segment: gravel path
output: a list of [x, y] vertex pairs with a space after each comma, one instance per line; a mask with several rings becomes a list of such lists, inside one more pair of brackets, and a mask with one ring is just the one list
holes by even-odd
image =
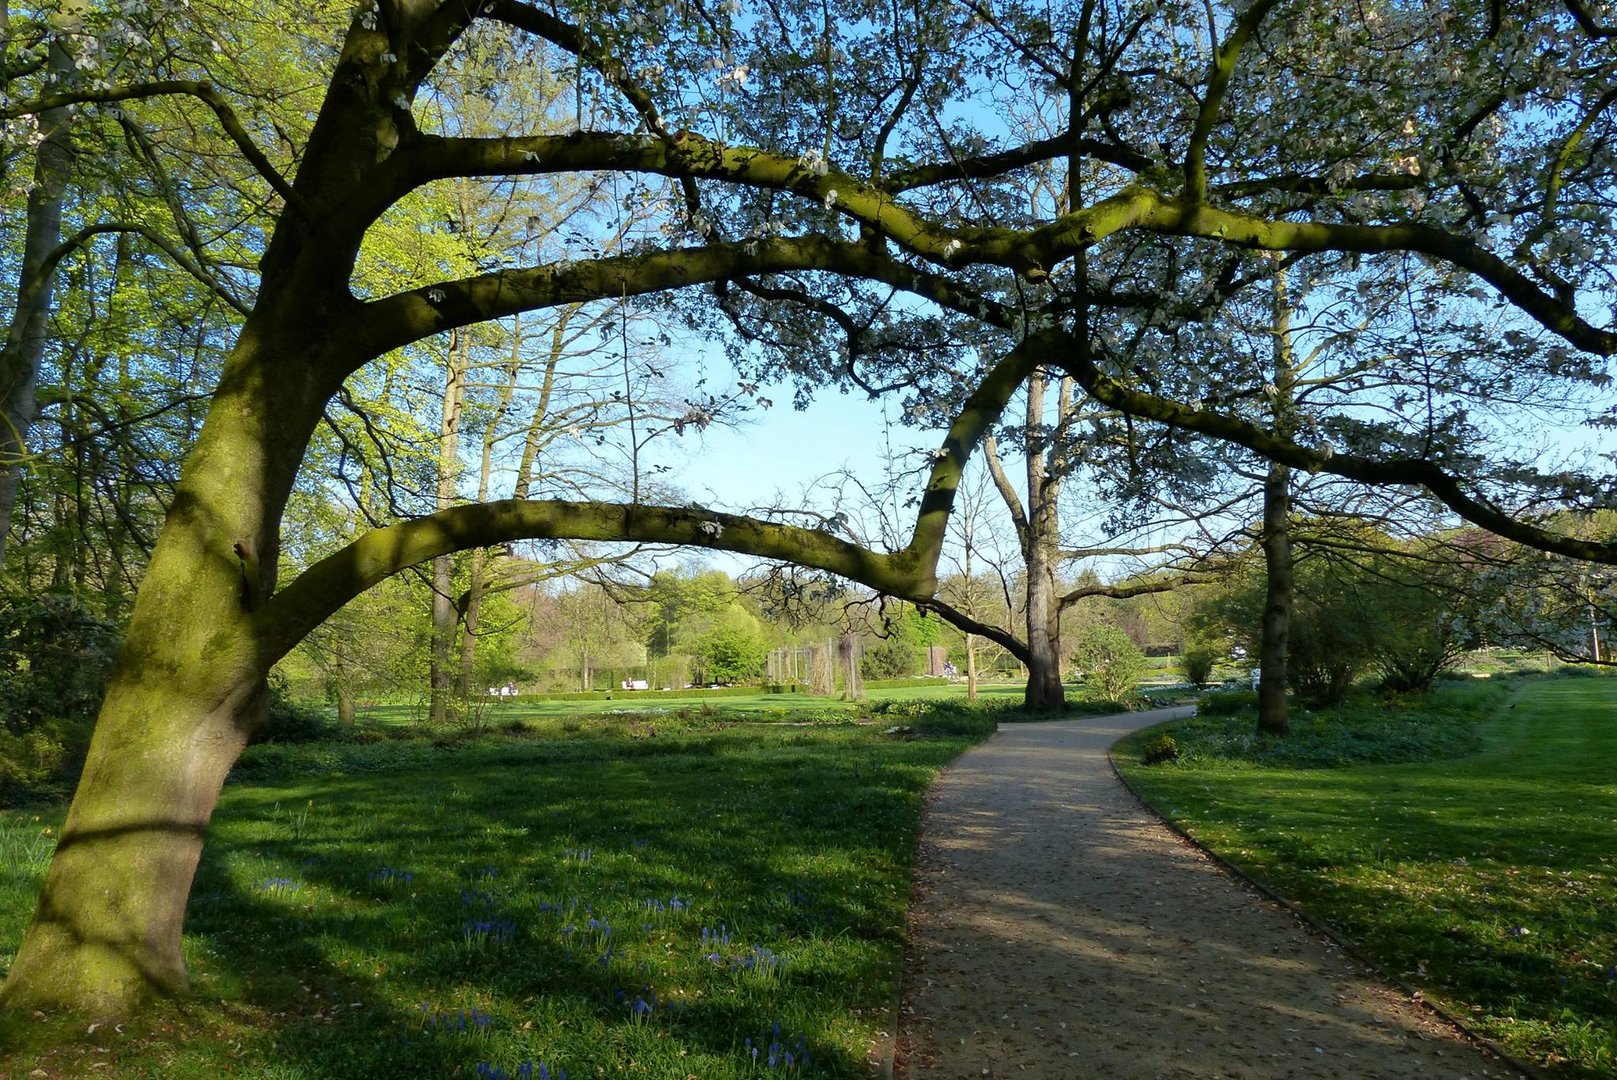
[[921, 833], [895, 1072], [906, 1078], [1046, 1077], [1060, 1080], [1235, 1077], [1406, 1078], [1422, 1080], [1518, 1076], [1393, 989], [1362, 973], [1338, 950], [1184, 842], [1141, 807], [1110, 771], [1106, 751], [1123, 733], [1173, 716], [1165, 711], [1052, 723], [1009, 725], [947, 769], [934, 788]]

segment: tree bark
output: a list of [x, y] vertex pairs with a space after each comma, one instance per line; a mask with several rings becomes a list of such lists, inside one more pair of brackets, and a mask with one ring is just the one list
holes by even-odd
[[[484, 428], [481, 446], [477, 502], [486, 502], [490, 496], [494, 451], [501, 432], [501, 427], [511, 407], [522, 368], [523, 335], [520, 315], [512, 319], [510, 351], [495, 409]], [[482, 601], [488, 590], [489, 560], [481, 549], [471, 552], [462, 619], [463, 629], [459, 670], [456, 681], [456, 695], [462, 701], [469, 701], [475, 669]]]
[[274, 585], [279, 519], [324, 397], [300, 392], [288, 356], [312, 342], [273, 342], [250, 324], [230, 359], [149, 564], [41, 897], [0, 996], [6, 1007], [69, 1007], [101, 1014], [123, 1013], [153, 994], [178, 992], [188, 984], [180, 945], [184, 910], [208, 825], [226, 775], [265, 712], [264, 680], [269, 664], [250, 613]]
[[[1290, 467], [1271, 461], [1264, 484], [1262, 545], [1266, 570], [1266, 590], [1261, 629], [1258, 716], [1258, 731], [1273, 735], [1285, 735], [1289, 726], [1287, 698], [1289, 633], [1294, 596], [1293, 559], [1290, 532]], [[1295, 434], [1295, 390], [1297, 374], [1290, 332], [1290, 308], [1284, 264], [1277, 266], [1272, 287], [1272, 322], [1274, 373], [1271, 406], [1276, 434], [1289, 439]]]
[[[439, 725], [449, 722], [456, 712], [453, 704], [457, 665], [452, 657], [459, 624], [459, 613], [454, 602], [453, 557], [442, 555], [432, 561], [432, 575], [429, 724]], [[453, 334], [446, 356], [446, 382], [441, 407], [438, 468], [435, 508], [442, 511], [453, 504], [459, 469], [459, 436], [464, 404], [464, 390], [469, 360], [469, 337], [465, 332]]]
[[977, 701], [978, 695], [975, 634], [967, 633], [965, 637], [967, 676], [967, 701]]
[[1041, 550], [1045, 545], [1037, 545], [1027, 560], [1026, 617], [1028, 652], [1027, 663], [1028, 679], [1024, 694], [1024, 705], [1029, 711], [1048, 712], [1063, 712], [1066, 706], [1059, 656], [1059, 628], [1052, 623], [1058, 599], [1053, 577], [1053, 569]]
[[1031, 711], [1064, 713], [1066, 702], [1061, 667], [1059, 592], [1055, 578], [1059, 546], [1058, 510], [1059, 478], [1050, 471], [1045, 440], [1035, 435], [1046, 422], [1045, 409], [1047, 377], [1041, 370], [1028, 379], [1026, 417], [1029, 432], [1026, 450], [1026, 474], [1028, 505], [1022, 542], [1026, 574], [1026, 620], [1028, 651], [1028, 680], [1024, 695], [1024, 706]]
[[1272, 462], [1264, 485], [1264, 518], [1262, 542], [1266, 572], [1266, 590], [1260, 641], [1260, 673], [1258, 691], [1258, 729], [1266, 734], [1285, 735], [1289, 727], [1287, 702], [1289, 635], [1293, 598], [1292, 553], [1289, 530], [1289, 467]]
[[340, 630], [336, 636], [332, 660], [332, 681], [339, 723], [346, 726], [354, 724], [356, 719], [356, 705], [353, 692], [354, 674], [349, 654], [349, 643], [347, 637]]
[[[27, 456], [27, 438], [37, 413], [37, 380], [49, 329], [56, 269], [46, 265], [60, 241], [63, 198], [72, 165], [71, 120], [68, 108], [41, 111], [38, 120], [42, 138], [36, 150], [32, 185], [28, 193], [24, 230], [23, 257], [13, 316], [0, 355], [0, 565], [4, 562], [5, 548]], [[47, 59], [53, 82], [72, 71], [72, 61], [58, 38], [52, 38]]]

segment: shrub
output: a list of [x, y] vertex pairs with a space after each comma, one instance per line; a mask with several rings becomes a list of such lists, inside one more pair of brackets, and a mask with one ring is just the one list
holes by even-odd
[[30, 793], [35, 793], [61, 772], [69, 757], [68, 748], [42, 731], [34, 730], [18, 735], [0, 729], [0, 804]]
[[9, 800], [39, 788], [55, 778], [68, 779], [83, 760], [119, 638], [118, 628], [69, 592], [0, 595], [0, 795]]
[[1173, 735], [1162, 733], [1151, 738], [1142, 749], [1142, 762], [1146, 765], [1155, 765], [1179, 759], [1179, 750]]
[[869, 680], [897, 679], [913, 675], [919, 668], [919, 649], [898, 633], [888, 637], [877, 639], [864, 650], [860, 662], [860, 674]]
[[929, 702], [907, 722], [916, 734], [938, 736], [954, 736], [985, 737], [997, 730], [1000, 713], [1006, 710], [999, 702], [993, 705], [946, 702]]
[[1187, 681], [1198, 689], [1205, 689], [1211, 681], [1218, 654], [1216, 650], [1205, 647], [1187, 648], [1181, 658], [1181, 664]]
[[1001, 718], [1016, 709], [1012, 702], [921, 701], [881, 700], [860, 703], [852, 713], [844, 711], [843, 715], [850, 718], [858, 716], [881, 723], [909, 728], [915, 735], [985, 737], [996, 730]]
[[752, 625], [718, 625], [695, 644], [695, 652], [700, 665], [704, 681], [719, 684], [732, 684], [756, 679], [764, 667], [767, 649]]
[[1213, 692], [1203, 696], [1198, 703], [1198, 714], [1204, 716], [1217, 716], [1232, 715], [1252, 711], [1257, 708], [1258, 698], [1256, 691], [1248, 690]]
[[310, 743], [337, 737], [341, 730], [331, 720], [323, 709], [295, 699], [290, 695], [285, 677], [278, 672], [272, 672], [268, 682], [269, 705], [267, 721], [252, 741], [267, 743]]
[[1587, 664], [1560, 664], [1549, 674], [1555, 678], [1593, 678], [1610, 677], [1617, 675], [1617, 671], [1610, 667]]
[[1104, 700], [1123, 701], [1133, 696], [1136, 684], [1148, 669], [1144, 653], [1120, 630], [1111, 626], [1092, 625], [1081, 632], [1072, 660], [1084, 677], [1085, 696]]

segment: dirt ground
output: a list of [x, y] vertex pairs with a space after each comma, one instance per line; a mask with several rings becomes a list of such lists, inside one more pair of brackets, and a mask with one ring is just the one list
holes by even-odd
[[895, 1072], [905, 1078], [1374, 1078], [1499, 1078], [1520, 1076], [1395, 989], [1379, 981], [1291, 915], [1230, 875], [1147, 813], [1111, 773], [1105, 752], [1125, 732], [1169, 717], [1162, 712], [1007, 727], [946, 770], [933, 791], [923, 830], [910, 923]]

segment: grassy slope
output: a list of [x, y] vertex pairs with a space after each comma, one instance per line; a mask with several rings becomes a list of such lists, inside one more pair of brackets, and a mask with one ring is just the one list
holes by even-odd
[[1150, 769], [1135, 764], [1141, 736], [1119, 749], [1117, 760], [1144, 797], [1208, 845], [1365, 947], [1387, 970], [1421, 986], [1509, 1047], [1574, 1077], [1617, 1075], [1617, 797], [1617, 679], [1570, 679], [1530, 683], [1480, 727], [1481, 751], [1461, 759], [1326, 769], [1277, 768], [1230, 760], [1196, 760]]
[[[863, 1055], [889, 1008], [901, 950], [911, 851], [924, 791], [936, 771], [971, 738], [884, 739], [868, 729], [740, 726], [701, 730], [668, 726], [567, 740], [490, 740], [450, 749], [414, 746], [399, 754], [400, 768], [365, 756], [366, 771], [312, 776], [309, 765], [332, 760], [322, 747], [279, 748], [258, 763], [258, 779], [227, 787], [193, 896], [186, 943], [200, 1002], [53, 1052], [42, 1060], [51, 1075], [188, 1077], [477, 1076], [480, 1063], [509, 1070], [541, 1060], [572, 1075], [724, 1078], [783, 1072], [786, 1049], [797, 1057], [792, 1076], [864, 1076]], [[14, 948], [42, 872], [50, 815], [0, 817], [0, 941]], [[0, 1041], [68, 1034], [65, 1020], [0, 1030]], [[35, 1057], [0, 1057], [0, 1075], [27, 1075]], [[766, 1070], [771, 1042], [783, 1051]], [[754, 1063], [746, 1040], [764, 1048]]]

